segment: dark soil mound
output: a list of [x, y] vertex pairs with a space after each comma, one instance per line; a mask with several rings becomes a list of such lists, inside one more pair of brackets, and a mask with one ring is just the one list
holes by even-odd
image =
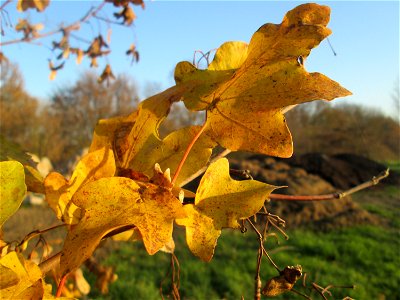
[[[361, 156], [350, 154], [327, 155], [318, 153], [310, 153], [287, 160], [288, 164], [305, 169], [308, 173], [316, 174], [330, 183], [336, 188], [344, 190], [360, 184], [373, 178], [373, 177], [386, 170], [386, 166]], [[400, 174], [391, 171], [389, 177], [382, 180], [382, 183], [397, 185], [400, 185]]]
[[[352, 201], [351, 197], [344, 197], [346, 198], [324, 201], [311, 201], [307, 202], [293, 201], [271, 201], [267, 208], [270, 212], [278, 215], [284, 219], [290, 227], [305, 225], [315, 227], [319, 229], [327, 229], [368, 223], [369, 224], [378, 224], [380, 220], [363, 209], [357, 204]], [[278, 190], [275, 192], [277, 193], [296, 195], [311, 195], [328, 194], [337, 190], [328, 182], [315, 174], [311, 174], [299, 167], [292, 167], [283, 161], [268, 157], [257, 155], [244, 160], [231, 160], [231, 168], [242, 170], [246, 169], [250, 170], [253, 177], [257, 180], [280, 186], [289, 186]]]

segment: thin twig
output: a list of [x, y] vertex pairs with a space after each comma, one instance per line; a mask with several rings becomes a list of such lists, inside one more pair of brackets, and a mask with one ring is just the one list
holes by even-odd
[[290, 291], [305, 298], [305, 299], [312, 300], [312, 298], [294, 289], [291, 289]]
[[4, 7], [12, 1], [13, 0], [8, 0], [4, 2], [0, 7], [0, 11], [4, 9]]
[[33, 238], [37, 236], [45, 233], [58, 228], [66, 226], [68, 224], [59, 224], [54, 226], [53, 226], [49, 228], [42, 230], [36, 230], [31, 232], [27, 235], [24, 238], [17, 246], [18, 247], [22, 246], [25, 242], [27, 242]]
[[105, 17], [95, 15], [94, 18], [105, 22], [108, 23], [114, 24], [116, 25], [125, 26], [125, 24], [123, 23], [114, 21], [109, 19]]
[[278, 225], [274, 223], [273, 219], [270, 219], [270, 217], [267, 217], [268, 220], [270, 224], [284, 236], [287, 241], [289, 238], [289, 237]]
[[263, 239], [262, 235], [261, 234], [255, 226], [250, 220], [248, 217], [247, 219], [246, 219], [251, 226], [254, 231], [255, 231], [260, 241], [260, 246], [265, 256], [267, 256], [267, 257], [270, 262], [279, 273], [282, 271], [279, 268], [272, 259], [267, 252], [264, 247], [262, 243]]
[[44, 275], [52, 270], [58, 265], [60, 264], [61, 252], [56, 253], [56, 254], [39, 264], [39, 268], [40, 268], [42, 274]]
[[[260, 273], [262, 258], [263, 253], [261, 247], [258, 250], [257, 260], [257, 264], [255, 280], [255, 292], [254, 299], [256, 300], [260, 300], [261, 298], [261, 287], [262, 283], [260, 277]], [[262, 240], [261, 243], [262, 245]]]
[[317, 292], [324, 300], [328, 300], [324, 294], [320, 291], [320, 286], [313, 282], [312, 285], [312, 286]]
[[362, 190], [378, 184], [384, 178], [388, 177], [389, 173], [389, 168], [377, 176], [375, 176], [370, 180], [354, 187], [346, 191], [338, 193], [334, 193], [322, 195], [295, 195], [273, 194], [269, 194], [269, 199], [279, 201], [318, 201], [329, 200], [340, 199]]
[[337, 54], [334, 49], [330, 41], [329, 37], [327, 37], [327, 41], [329, 45], [329, 46], [332, 51], [335, 57], [336, 55], [337, 57]]
[[220, 153], [212, 159], [209, 161], [207, 165], [200, 169], [195, 173], [187, 178], [178, 185], [181, 187], [187, 184], [192, 181], [199, 176], [205, 172], [210, 164], [218, 160], [219, 159], [224, 157], [233, 151], [226, 149], [224, 151]]

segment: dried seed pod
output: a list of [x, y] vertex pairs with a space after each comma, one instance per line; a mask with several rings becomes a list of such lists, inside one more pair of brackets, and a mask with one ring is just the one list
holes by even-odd
[[287, 266], [284, 270], [280, 272], [280, 275], [272, 278], [267, 282], [262, 291], [262, 294], [266, 296], [270, 296], [270, 297], [279, 295], [292, 289], [296, 281], [301, 277], [302, 273], [302, 268], [299, 264], [295, 266]]

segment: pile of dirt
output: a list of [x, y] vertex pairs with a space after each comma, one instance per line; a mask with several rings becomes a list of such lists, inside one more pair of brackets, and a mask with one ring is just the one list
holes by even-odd
[[[290, 165], [296, 167], [300, 167], [304, 169], [308, 172], [319, 176], [327, 181], [337, 188], [345, 190], [372, 179], [373, 177], [386, 170], [386, 166], [362, 156], [351, 154], [345, 154], [329, 155], [318, 153], [310, 153], [295, 157], [285, 161]], [[389, 177], [385, 178], [382, 182], [384, 184], [400, 185], [400, 174], [391, 171]]]
[[[296, 201], [271, 201], [267, 207], [270, 212], [278, 215], [286, 221], [288, 226], [292, 228], [304, 225], [315, 227], [323, 230], [360, 224], [380, 224], [380, 219], [364, 210], [357, 204], [352, 201], [351, 197], [344, 197], [346, 198], [324, 201], [310, 201], [306, 202]], [[269, 157], [259, 155], [255, 155], [243, 160], [237, 160], [231, 159], [231, 168], [241, 170], [249, 170], [254, 179], [271, 184], [279, 186], [288, 186], [275, 191], [277, 193], [295, 195], [313, 195], [328, 194], [337, 191], [337, 188], [327, 181], [315, 174], [311, 174], [304, 169], [299, 167], [294, 167], [285, 162]]]

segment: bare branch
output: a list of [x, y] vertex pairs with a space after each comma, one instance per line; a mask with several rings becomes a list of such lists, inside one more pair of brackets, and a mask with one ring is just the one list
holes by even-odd
[[269, 199], [279, 201], [318, 201], [329, 200], [340, 199], [362, 190], [378, 184], [384, 178], [388, 177], [389, 173], [389, 168], [377, 176], [375, 176], [370, 180], [343, 192], [338, 193], [334, 193], [322, 195], [294, 195], [274, 194], [270, 194]]
[[3, 46], [17, 43], [26, 42], [31, 42], [31, 41], [47, 37], [55, 34], [60, 33], [67, 31], [71, 31], [80, 29], [80, 24], [88, 21], [90, 18], [95, 17], [98, 12], [103, 8], [106, 3], [107, 2], [102, 2], [101, 4], [96, 7], [91, 7], [87, 13], [80, 19], [78, 21], [74, 22], [67, 26], [63, 26], [58, 29], [41, 34], [37, 34], [34, 36], [28, 38], [28, 39], [24, 37], [19, 39], [11, 40], [3, 42], [0, 42], [0, 46]]
[[0, 11], [4, 9], [4, 7], [10, 3], [11, 1], [12, 3], [12, 0], [8, 0], [4, 2], [0, 7]]
[[49, 272], [53, 269], [58, 265], [60, 264], [61, 252], [56, 253], [56, 254], [39, 264], [39, 267], [43, 275], [44, 275]]

